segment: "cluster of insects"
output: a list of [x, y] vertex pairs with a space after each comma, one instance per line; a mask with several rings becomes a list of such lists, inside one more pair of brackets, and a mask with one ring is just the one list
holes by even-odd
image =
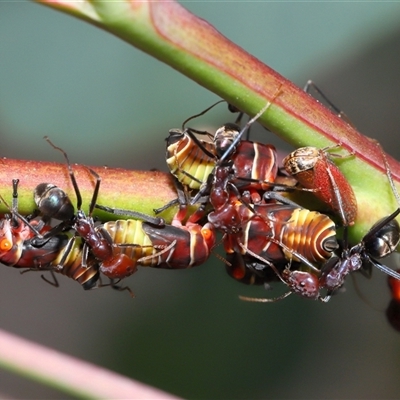
[[[267, 298], [241, 296], [241, 300], [256, 302], [274, 302], [294, 293], [303, 297], [327, 302], [344, 284], [348, 275], [357, 271], [369, 275], [373, 266], [388, 274], [395, 303], [400, 304], [400, 273], [385, 266], [379, 260], [395, 251], [400, 241], [400, 227], [395, 218], [400, 214], [400, 199], [385, 155], [378, 144], [389, 185], [398, 206], [392, 213], [372, 226], [359, 243], [351, 246], [348, 239], [348, 231], [357, 218], [357, 201], [352, 187], [333, 160], [336, 155], [331, 148], [303, 147], [287, 155], [280, 166], [275, 146], [251, 141], [246, 136], [251, 126], [273, 104], [274, 98], [241, 128], [242, 112], [234, 123], [227, 123], [211, 133], [186, 126], [188, 122], [204, 114], [219, 102], [184, 122], [181, 129], [171, 129], [166, 140], [166, 162], [175, 182], [177, 198], [156, 211], [152, 216], [129, 210], [114, 209], [97, 203], [101, 182], [100, 176], [92, 169], [86, 168], [96, 181], [87, 215], [82, 209], [82, 199], [75, 175], [67, 154], [46, 138], [53, 148], [62, 153], [77, 200], [74, 205], [63, 189], [46, 182], [38, 185], [33, 194], [38, 212], [25, 218], [18, 211], [18, 180], [13, 180], [13, 203], [9, 207], [10, 214], [0, 221], [0, 261], [6, 265], [27, 270], [50, 271], [52, 279], [47, 282], [57, 285], [56, 274], [62, 274], [78, 282], [86, 290], [101, 286], [110, 286], [115, 289], [132, 291], [127, 287], [120, 285], [120, 281], [136, 272], [139, 267], [178, 269], [188, 268], [202, 264], [217, 250], [217, 235], [221, 236], [224, 255], [219, 255], [229, 276], [243, 283], [269, 286], [272, 281], [280, 281], [287, 289], [282, 296]], [[290, 199], [292, 195], [307, 192], [319, 199], [327, 211], [308, 210]], [[93, 217], [94, 208], [130, 218], [97, 224]], [[177, 207], [177, 212], [171, 223], [167, 224], [158, 214], [170, 207]], [[336, 236], [341, 230], [341, 240]], [[351, 158], [351, 154], [339, 156]]]
[[[282, 168], [278, 166], [276, 151], [273, 146], [242, 139], [243, 134], [261, 113], [268, 111], [269, 103], [258, 115], [249, 121], [242, 130], [238, 125], [229, 123], [218, 129], [214, 135], [185, 127], [185, 122], [181, 130], [171, 130], [167, 143], [167, 163], [176, 180], [179, 194], [178, 200], [183, 217], [188, 204], [199, 204], [200, 214], [210, 204], [213, 210], [207, 214], [207, 221], [223, 235], [223, 246], [226, 252], [225, 261], [228, 274], [241, 282], [249, 284], [266, 284], [273, 280], [280, 280], [289, 288], [284, 295], [274, 298], [251, 298], [241, 296], [242, 300], [260, 302], [277, 301], [295, 292], [304, 297], [326, 301], [341, 287], [350, 273], [359, 271], [369, 275], [373, 265], [397, 281], [400, 277], [398, 273], [381, 264], [378, 260], [393, 252], [400, 241], [400, 228], [395, 218], [400, 212], [399, 207], [390, 215], [377, 222], [357, 245], [351, 247], [348, 242], [348, 228], [353, 225], [357, 216], [357, 201], [351, 186], [334, 162], [330, 149], [300, 148], [284, 158]], [[289, 200], [285, 194], [294, 190], [310, 191], [326, 204], [339, 222], [335, 223], [328, 215], [306, 209]], [[385, 155], [382, 150], [382, 159], [393, 194], [399, 205], [400, 201]], [[343, 230], [343, 240], [339, 241], [335, 235], [338, 228]], [[280, 175], [283, 168], [288, 176]], [[293, 178], [292, 184], [288, 184], [288, 177]]]

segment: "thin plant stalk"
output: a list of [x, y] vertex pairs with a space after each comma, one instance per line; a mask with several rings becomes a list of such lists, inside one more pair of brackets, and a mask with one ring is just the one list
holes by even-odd
[[33, 380], [80, 398], [95, 399], [160, 399], [171, 400], [179, 398], [162, 391], [92, 364], [21, 338], [0, 329], [0, 366], [10, 371], [16, 372], [20, 375]]

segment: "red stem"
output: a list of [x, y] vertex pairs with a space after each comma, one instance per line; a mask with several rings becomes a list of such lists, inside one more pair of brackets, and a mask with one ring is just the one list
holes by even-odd
[[[133, 210], [153, 215], [153, 209], [160, 207], [176, 197], [176, 192], [170, 174], [157, 171], [134, 171], [117, 168], [99, 167], [90, 167], [102, 177], [99, 196], [97, 203], [111, 207]], [[10, 189], [6, 195], [3, 190], [7, 202], [11, 205], [11, 198], [12, 190], [11, 181], [15, 178], [19, 179], [19, 211], [23, 214], [31, 214], [35, 208], [33, 197], [33, 192], [38, 183], [53, 183], [67, 192], [72, 200], [73, 204], [76, 204], [76, 198], [68, 172], [66, 164], [56, 163], [9, 159], [2, 159], [3, 171], [0, 175], [0, 187]], [[93, 194], [95, 179], [86, 167], [81, 165], [72, 165], [83, 199], [83, 209], [87, 211]], [[1, 201], [0, 212], [4, 213], [9, 211]], [[170, 210], [169, 213], [162, 215], [169, 220], [175, 210]], [[116, 219], [112, 215], [107, 214], [107, 219]], [[97, 211], [96, 215], [103, 215]]]

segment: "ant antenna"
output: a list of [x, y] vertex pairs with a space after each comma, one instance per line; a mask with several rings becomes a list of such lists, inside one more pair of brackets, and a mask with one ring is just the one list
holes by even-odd
[[191, 120], [196, 118], [205, 114], [214, 107], [219, 104], [223, 102], [225, 102], [225, 100], [220, 100], [218, 101], [201, 112], [186, 119], [182, 124], [182, 130], [186, 129], [185, 128], [185, 124]]
[[68, 156], [64, 150], [57, 146], [52, 143], [48, 136], [44, 136], [44, 139], [55, 149], [59, 151], [63, 154], [65, 159], [66, 159], [69, 173], [71, 181], [73, 185], [74, 189], [77, 199], [77, 209], [81, 209], [82, 203], [82, 198], [71, 166], [70, 163]]
[[275, 99], [281, 92], [281, 88], [284, 84], [281, 84], [275, 93], [270, 101], [268, 101], [266, 105], [252, 118], [246, 124], [228, 147], [224, 153], [218, 160], [213, 170], [210, 174], [206, 183], [204, 187], [200, 189], [198, 193], [192, 198], [190, 204], [193, 205], [198, 202], [200, 197], [203, 195], [206, 190], [205, 188], [210, 188], [211, 182], [212, 177], [215, 172], [217, 167], [222, 164], [223, 161], [233, 152], [244, 133], [262, 114], [264, 114], [272, 104]]
[[94, 208], [96, 208], [109, 213], [116, 215], [128, 216], [132, 217], [136, 219], [140, 219], [147, 222], [152, 224], [161, 226], [165, 225], [165, 221], [163, 218], [159, 217], [153, 217], [149, 215], [137, 211], [125, 210], [126, 209], [112, 208], [107, 206], [103, 206], [99, 204], [95, 204]]
[[242, 129], [235, 139], [228, 148], [225, 153], [221, 156], [220, 161], [221, 162], [223, 161], [229, 156], [240, 140], [242, 136], [254, 122], [266, 112], [276, 98], [281, 92], [281, 88], [283, 84], [282, 83], [276, 91], [271, 100], [267, 102], [267, 103], [254, 117], [250, 119]]
[[266, 303], [270, 303], [279, 301], [284, 299], [293, 293], [292, 291], [289, 291], [280, 296], [273, 298], [261, 298], [244, 296], [240, 295], [238, 296], [240, 300], [249, 302]]
[[257, 259], [271, 268], [275, 273], [282, 283], [287, 284], [276, 267], [271, 262], [255, 253], [239, 242], [239, 246], [248, 254]]

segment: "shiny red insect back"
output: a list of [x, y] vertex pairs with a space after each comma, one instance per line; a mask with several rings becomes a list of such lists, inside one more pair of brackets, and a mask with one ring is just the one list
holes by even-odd
[[336, 213], [342, 216], [344, 225], [353, 225], [357, 216], [357, 201], [352, 187], [338, 167], [334, 164], [326, 149], [317, 149], [313, 147], [305, 147], [296, 150], [290, 154], [283, 160], [283, 164], [287, 172], [295, 177], [301, 185], [306, 188], [315, 190], [315, 195], [332, 209]]

